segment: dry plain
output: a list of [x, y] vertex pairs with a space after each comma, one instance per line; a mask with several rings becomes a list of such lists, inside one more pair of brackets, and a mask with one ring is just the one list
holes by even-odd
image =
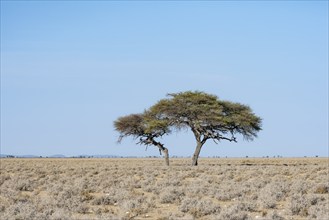
[[29, 159], [7, 158], [1, 160], [0, 197], [0, 219], [156, 219], [160, 220], [173, 219], [230, 219], [234, 220], [253, 219], [326, 219], [329, 214], [329, 158], [245, 158], [237, 159], [219, 158], [213, 159], [201, 158], [197, 167], [190, 166], [190, 159], [171, 159], [171, 167], [165, 167], [163, 159], [159, 158], [135, 159], [53, 159], [47, 158]]

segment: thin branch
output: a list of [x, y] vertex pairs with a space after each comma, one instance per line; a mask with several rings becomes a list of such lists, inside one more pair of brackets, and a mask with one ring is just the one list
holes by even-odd
[[232, 142], [237, 142], [235, 137], [228, 138], [226, 137], [220, 136], [222, 137], [217, 138], [220, 139], [227, 140], [231, 142], [234, 141]]

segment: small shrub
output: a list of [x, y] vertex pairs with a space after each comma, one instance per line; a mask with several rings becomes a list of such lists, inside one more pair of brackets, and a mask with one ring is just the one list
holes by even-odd
[[136, 198], [123, 201], [120, 205], [120, 207], [125, 216], [129, 218], [140, 215], [146, 213], [151, 205], [147, 202], [146, 201], [145, 197], [144, 197], [141, 196]]
[[93, 199], [93, 196], [87, 191], [82, 191], [80, 195], [80, 201], [83, 202], [88, 201]]
[[222, 219], [237, 220], [249, 220], [250, 218], [247, 214], [247, 212], [243, 210], [243, 209], [239, 204], [235, 204], [227, 208], [222, 209], [222, 210], [219, 216], [218, 215], [218, 219]]
[[214, 198], [215, 198], [220, 201], [228, 201], [232, 199], [232, 194], [228, 193], [230, 192], [226, 190], [217, 190], [219, 191], [215, 194]]
[[220, 206], [215, 204], [210, 200], [202, 200], [186, 198], [186, 199], [183, 200], [181, 205], [180, 206], [180, 211], [189, 213], [195, 217], [201, 217], [207, 215], [209, 215], [215, 213], [219, 213], [220, 211]]
[[285, 218], [281, 216], [281, 215], [276, 212], [278, 211], [273, 211], [271, 212], [270, 212], [267, 214], [266, 219], [271, 220], [285, 220]]
[[236, 184], [231, 183], [227, 183], [227, 186], [224, 186], [224, 187], [217, 190], [216, 189], [216, 193], [213, 197], [220, 201], [227, 201], [238, 198], [244, 195], [245, 193], [245, 189], [243, 189]]
[[329, 212], [329, 208], [328, 201], [324, 199], [320, 199], [320, 201], [318, 201], [316, 205], [312, 205], [308, 210], [309, 218], [312, 219], [316, 219], [320, 220], [327, 219]]
[[11, 179], [9, 175], [2, 175], [1, 173], [0, 178], [0, 187], [6, 180], [10, 180]]
[[275, 182], [268, 183], [263, 189], [261, 189], [258, 197], [259, 205], [264, 208], [269, 209], [267, 208], [271, 209], [275, 208], [277, 206], [277, 202], [280, 201], [285, 198], [288, 190], [288, 186], [286, 184], [279, 182], [275, 181]]
[[308, 184], [306, 182], [302, 181], [297, 181], [293, 183], [291, 187], [291, 191], [293, 192], [297, 192], [303, 194], [303, 195], [307, 193], [308, 189], [310, 188]]
[[116, 198], [111, 196], [105, 195], [106, 196], [102, 196], [98, 198], [95, 198], [92, 202], [93, 205], [115, 205], [113, 204], [117, 203], [117, 199]]
[[169, 187], [170, 188], [165, 188], [161, 194], [160, 195], [159, 199], [161, 203], [173, 203], [181, 200], [181, 198], [185, 195], [182, 189], [181, 188]]
[[310, 205], [308, 199], [307, 201], [306, 196], [299, 195], [295, 195], [291, 197], [290, 207], [291, 213], [294, 215], [307, 216], [308, 214], [308, 209]]
[[33, 182], [27, 179], [28, 180], [19, 180], [16, 184], [16, 189], [20, 191], [31, 191], [29, 192], [33, 191], [34, 187], [34, 186]]
[[329, 186], [321, 185], [319, 186], [317, 186], [316, 190], [315, 188], [315, 193], [320, 194], [325, 194], [329, 192]]
[[77, 212], [81, 214], [87, 214], [89, 211], [89, 209], [87, 205], [81, 204], [76, 208], [76, 212]]
[[269, 208], [274, 208], [276, 205], [276, 199], [273, 197], [272, 193], [272, 189], [268, 186], [267, 186], [260, 190], [258, 198], [258, 203], [260, 206], [261, 207], [266, 209]]

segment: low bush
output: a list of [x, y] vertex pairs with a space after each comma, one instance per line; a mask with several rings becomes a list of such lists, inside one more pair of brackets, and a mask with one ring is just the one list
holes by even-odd
[[222, 219], [239, 220], [248, 220], [253, 218], [249, 217], [247, 213], [244, 209], [244, 207], [239, 204], [235, 204], [225, 208], [223, 208], [221, 212], [217, 217], [219, 217], [216, 219]]
[[197, 217], [201, 217], [207, 215], [209, 215], [215, 213], [219, 213], [221, 209], [219, 205], [215, 204], [214, 203], [213, 201], [209, 199], [203, 200], [195, 199], [185, 198], [182, 202], [179, 208], [180, 208], [180, 211], [191, 214], [192, 216]]

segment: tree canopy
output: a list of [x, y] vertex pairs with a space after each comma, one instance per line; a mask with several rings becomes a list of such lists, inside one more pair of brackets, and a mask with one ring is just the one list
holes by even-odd
[[247, 140], [253, 140], [254, 137], [257, 137], [257, 132], [261, 130], [261, 119], [253, 113], [250, 107], [239, 103], [235, 103], [227, 101], [219, 100], [217, 96], [197, 91], [196, 92], [189, 91], [177, 93], [168, 94], [169, 98], [161, 100], [149, 109], [160, 120], [165, 120], [172, 126], [179, 129], [184, 128], [190, 128], [194, 135], [197, 143], [197, 147], [193, 156], [192, 165], [197, 165], [197, 161], [202, 147], [208, 139], [212, 139], [217, 143], [216, 141], [226, 140], [236, 142], [236, 134], [240, 134]]
[[[257, 132], [261, 130], [261, 118], [255, 115], [249, 106], [224, 100], [220, 100], [217, 96], [197, 91], [189, 91], [184, 92], [168, 94], [168, 98], [163, 99], [159, 101], [142, 114], [133, 114], [119, 118], [114, 123], [116, 130], [120, 133], [119, 142], [123, 137], [130, 136], [140, 140], [138, 143], [146, 145], [154, 145], [158, 147], [160, 152], [164, 152], [166, 157], [168, 157], [168, 149], [164, 148], [163, 144], [155, 139], [170, 133], [173, 128], [178, 130], [186, 128], [191, 130], [195, 137], [197, 145], [192, 158], [192, 165], [197, 165], [200, 152], [202, 147], [210, 138], [216, 143], [223, 140], [233, 142], [237, 142], [236, 134], [241, 134], [245, 140], [252, 140], [257, 136]], [[166, 158], [167, 164], [169, 164], [169, 159]]]
[[114, 127], [120, 134], [118, 141], [119, 143], [124, 137], [131, 136], [135, 139], [139, 139], [137, 143], [142, 144], [147, 146], [149, 145], [153, 145], [159, 148], [160, 156], [162, 151], [165, 156], [166, 164], [169, 165], [169, 156], [168, 149], [163, 146], [165, 145], [155, 139], [161, 137], [164, 135], [170, 133], [168, 122], [165, 120], [157, 120], [153, 118], [151, 114], [147, 112], [142, 113], [144, 114], [131, 114], [126, 116], [120, 117], [114, 122]]

